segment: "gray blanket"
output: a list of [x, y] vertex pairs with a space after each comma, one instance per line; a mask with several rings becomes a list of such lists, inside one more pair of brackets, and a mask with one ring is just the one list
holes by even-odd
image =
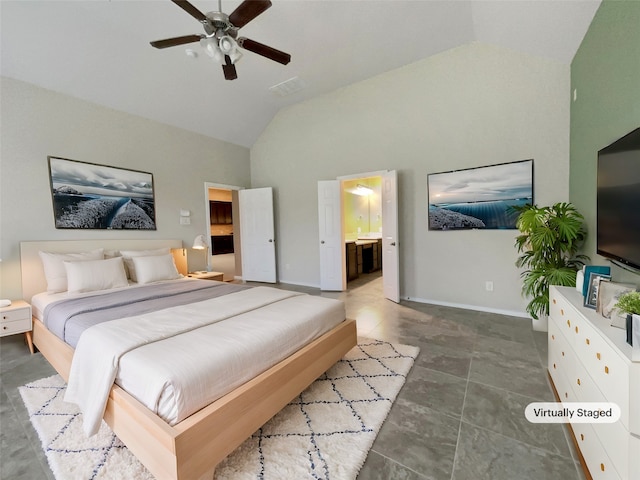
[[70, 299], [65, 299], [51, 303], [44, 309], [43, 320], [46, 327], [57, 336], [75, 348], [80, 336], [85, 329], [93, 325], [110, 320], [138, 315], [171, 307], [200, 301], [224, 295], [249, 288], [243, 285], [213, 282], [208, 280], [191, 280], [144, 286]]

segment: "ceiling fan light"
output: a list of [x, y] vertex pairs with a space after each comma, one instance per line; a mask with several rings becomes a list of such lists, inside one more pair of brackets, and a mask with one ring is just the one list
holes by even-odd
[[232, 64], [235, 64], [243, 55], [241, 51], [237, 48], [236, 49], [228, 54], [231, 60]]
[[223, 54], [230, 55], [233, 51], [237, 50], [237, 43], [232, 37], [228, 35], [223, 35], [219, 40], [218, 45]]
[[224, 54], [220, 50], [216, 41], [214, 37], [207, 37], [200, 40], [201, 45], [205, 50], [208, 55], [215, 61], [221, 65], [224, 61]]

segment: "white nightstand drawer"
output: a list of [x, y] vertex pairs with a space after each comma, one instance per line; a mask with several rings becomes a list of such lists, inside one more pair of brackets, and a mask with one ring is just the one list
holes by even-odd
[[2, 322], [0, 328], [0, 336], [10, 335], [14, 334], [27, 332], [32, 330], [32, 322], [31, 318], [25, 318], [9, 322], [5, 321]]
[[31, 321], [31, 311], [29, 307], [21, 308], [14, 309], [7, 311], [3, 311], [0, 318], [3, 324], [6, 322], [11, 322], [19, 320], [27, 320]]

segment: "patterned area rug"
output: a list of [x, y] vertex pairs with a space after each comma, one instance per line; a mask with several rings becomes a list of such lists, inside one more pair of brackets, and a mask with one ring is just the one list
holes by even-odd
[[[360, 338], [357, 346], [239, 447], [216, 469], [215, 480], [261, 479], [265, 480], [304, 479], [344, 480], [355, 479], [379, 430], [404, 382], [418, 352], [416, 347]], [[34, 427], [39, 435], [50, 466], [57, 480], [120, 479], [154, 479], [151, 475], [126, 448], [104, 423], [96, 436], [87, 439], [81, 428], [81, 416], [75, 405], [63, 401], [66, 384], [57, 374], [19, 388]]]

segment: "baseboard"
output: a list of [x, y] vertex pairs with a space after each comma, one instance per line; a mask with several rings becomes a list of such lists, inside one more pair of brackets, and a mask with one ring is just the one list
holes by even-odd
[[469, 310], [480, 311], [524, 318], [530, 318], [529, 314], [525, 312], [499, 309], [488, 307], [450, 302], [446, 302], [407, 296], [402, 298], [405, 300], [416, 302], [418, 303], [431, 304], [442, 306], [458, 308]]
[[279, 280], [278, 278], [278, 283], [283, 284], [287, 284], [305, 287], [321, 289], [319, 284], [314, 284], [297, 282], [291, 281], [284, 279], [280, 278]]

